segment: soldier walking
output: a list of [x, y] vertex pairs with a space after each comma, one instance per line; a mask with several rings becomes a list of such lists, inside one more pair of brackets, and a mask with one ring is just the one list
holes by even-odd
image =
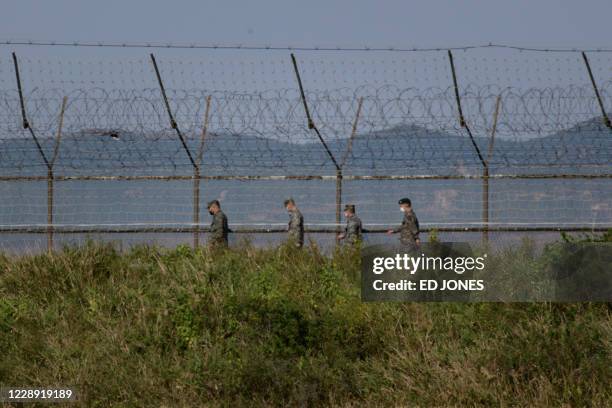
[[220, 204], [218, 200], [213, 200], [208, 203], [208, 211], [213, 217], [210, 227], [210, 232], [209, 245], [213, 247], [228, 247], [228, 233], [229, 231], [227, 218], [221, 209]]
[[302, 215], [292, 198], [290, 198], [284, 201], [284, 206], [288, 212], [289, 216], [288, 231], [288, 240], [299, 248], [303, 247], [304, 239], [304, 220]]
[[344, 240], [345, 244], [353, 245], [361, 241], [362, 237], [362, 223], [359, 217], [356, 216], [355, 211], [355, 205], [347, 204], [344, 210], [344, 215], [346, 219], [346, 225], [344, 233], [338, 234], [338, 240]]
[[402, 246], [409, 250], [416, 250], [420, 244], [419, 233], [419, 222], [412, 208], [411, 200], [407, 198], [403, 198], [398, 201], [400, 209], [404, 214], [404, 217], [400, 226], [396, 228], [387, 230], [387, 234], [400, 233], [400, 237], [399, 239]]

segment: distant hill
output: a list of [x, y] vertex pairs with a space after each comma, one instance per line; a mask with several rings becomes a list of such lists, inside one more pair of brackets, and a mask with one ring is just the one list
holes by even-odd
[[[357, 134], [352, 143], [351, 152], [346, 156], [345, 173], [350, 174], [465, 174], [480, 173], [481, 166], [469, 137], [461, 130], [453, 133], [427, 129], [414, 125], [404, 125], [364, 134]], [[187, 156], [175, 133], [171, 132], [145, 135], [118, 130], [108, 131], [92, 129], [63, 136], [55, 168], [58, 174], [191, 174], [192, 168]], [[612, 159], [612, 131], [604, 127], [600, 118], [593, 118], [569, 129], [546, 136], [521, 140], [499, 139], [495, 141], [490, 166], [492, 173], [525, 173], [610, 172]], [[202, 174], [335, 174], [335, 169], [313, 132], [311, 142], [292, 143], [252, 134], [216, 133], [208, 136], [203, 154]], [[4, 175], [46, 173], [44, 164], [32, 139], [25, 137], [0, 140], [0, 172]], [[336, 139], [326, 142], [340, 163], [347, 152], [348, 139]], [[487, 156], [489, 138], [476, 137], [475, 141], [483, 154]], [[48, 158], [52, 156], [54, 145], [52, 139], [40, 139]], [[186, 141], [194, 157], [198, 155], [199, 141], [194, 138]]]

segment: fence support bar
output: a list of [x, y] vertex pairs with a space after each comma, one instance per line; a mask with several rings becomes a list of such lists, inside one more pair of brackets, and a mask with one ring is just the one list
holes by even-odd
[[599, 105], [602, 113], [604, 123], [608, 128], [612, 129], [612, 124], [605, 110], [602, 99], [600, 94], [595, 80], [591, 69], [590, 64], [585, 52], [582, 52], [582, 56], [591, 82], [597, 99]]
[[343, 168], [346, 163], [346, 161], [352, 150], [352, 146], [354, 138], [355, 137], [359, 119], [360, 117], [363, 101], [363, 97], [359, 97], [358, 104], [355, 119], [353, 123], [350, 136], [347, 143], [347, 149], [342, 159], [340, 167]]
[[494, 149], [495, 136], [498, 122], [499, 111], [501, 106], [501, 94], [496, 97], [496, 102], [492, 127], [490, 141], [488, 146], [487, 159], [487, 166], [488, 166], [493, 155]]
[[50, 170], [51, 166], [27, 118], [22, 88], [19, 67], [17, 58], [15, 53], [13, 51], [12, 55], [14, 64], [16, 79], [20, 101], [21, 112], [22, 116], [22, 123], [23, 129], [27, 129], [31, 135], [44, 162], [48, 169]]
[[487, 165], [473, 136], [470, 129], [465, 120], [462, 109], [460, 96], [459, 93], [458, 84], [454, 62], [452, 52], [448, 49], [448, 54], [451, 70], [454, 88], [454, 91], [458, 110], [460, 126], [465, 128], [470, 138], [472, 144], [479, 158], [482, 165], [486, 167]]
[[314, 130], [327, 153], [337, 170], [340, 170], [341, 168], [334, 157], [326, 143], [322, 137], [311, 116], [305, 96], [304, 90], [296, 60], [294, 55], [292, 52], [291, 57], [294, 69], [298, 83], [301, 97], [303, 104], [308, 123], [308, 128]]
[[150, 56], [156, 75], [160, 88], [165, 105], [169, 118], [171, 127], [175, 130], [181, 142], [183, 147], [187, 154], [190, 161], [195, 169], [197, 165], [193, 158], [189, 149], [174, 117], [171, 111], [170, 107], [163, 82], [154, 56], [151, 52]]
[[211, 96], [209, 95], [206, 99], [205, 114], [204, 121], [198, 153], [198, 167], [201, 166], [202, 161], [203, 157], [203, 153], [205, 142], [207, 136], [209, 121], [209, 116], [211, 101]]
[[67, 103], [67, 96], [64, 96], [62, 100], [59, 117], [57, 133], [56, 138], [53, 155], [50, 164], [53, 169], [53, 167], [55, 162], [57, 158], [59, 153], [59, 149], [62, 135], [62, 131], [65, 111]]
[[18, 88], [18, 92], [20, 99], [20, 103], [22, 119], [22, 125], [24, 129], [29, 129], [29, 123], [27, 119], [22, 89], [20, 77], [20, 73], [19, 69], [18, 62], [15, 52], [13, 52], [12, 55], [16, 77], [17, 86]]

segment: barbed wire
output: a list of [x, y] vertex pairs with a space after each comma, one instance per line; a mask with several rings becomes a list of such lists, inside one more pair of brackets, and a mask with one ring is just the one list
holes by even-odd
[[[490, 174], [609, 174], [612, 144], [608, 113], [612, 106], [612, 58], [602, 52], [593, 56], [589, 65], [586, 55], [542, 56], [538, 53], [525, 56], [517, 46], [488, 45], [462, 47], [451, 65], [450, 51], [424, 55], [373, 57], [310, 53], [296, 59], [304, 84], [306, 100], [315, 129], [310, 129], [292, 64], [287, 56], [261, 58], [258, 52], [231, 57], [209, 53], [210, 59], [159, 58], [159, 66], [144, 58], [76, 59], [24, 56], [0, 57], [0, 170], [4, 176], [31, 176], [45, 170], [47, 158], [57, 154], [54, 171], [57, 176], [94, 175], [128, 176], [142, 174], [166, 176], [191, 174], [202, 156], [201, 175], [335, 175], [335, 162], [342, 164], [344, 175], [431, 175], [448, 176], [481, 174], [483, 165], [489, 167]], [[15, 73], [20, 65], [23, 109], [31, 129], [25, 129]], [[505, 46], [503, 55], [490, 55], [488, 49]], [[59, 117], [63, 118], [59, 145]], [[321, 132], [323, 144], [312, 131]], [[62, 99], [68, 102], [61, 116]], [[168, 105], [160, 87], [163, 83]]]
[[[313, 119], [337, 158], [345, 157], [345, 172], [357, 174], [436, 174], [443, 175], [480, 173], [481, 165], [457, 114], [457, 103], [453, 88], [407, 89], [385, 86], [306, 93]], [[58, 174], [181, 174], [191, 171], [191, 164], [169, 122], [162, 96], [158, 89], [129, 90], [82, 89], [66, 93], [60, 89], [34, 89], [25, 95], [27, 118], [48, 156], [55, 150], [62, 97], [67, 97], [57, 164]], [[605, 125], [592, 89], [586, 86], [521, 90], [491, 86], [469, 86], [464, 87], [460, 95], [464, 115], [480, 149], [485, 152], [489, 149], [497, 97], [500, 102], [495, 138], [489, 159], [492, 173], [585, 172], [608, 171], [612, 156], [612, 132]], [[331, 174], [333, 168], [321, 145], [308, 127], [298, 90], [276, 90], [254, 93], [195, 90], [168, 90], [169, 105], [191, 153], [203, 152], [203, 171], [207, 174]], [[43, 162], [28, 132], [23, 129], [17, 91], [0, 91], [0, 169], [3, 174], [25, 174], [42, 169]], [[607, 107], [612, 105], [612, 85], [611, 81], [601, 85], [600, 92]], [[208, 97], [210, 101], [208, 124], [203, 144], [202, 137]]]

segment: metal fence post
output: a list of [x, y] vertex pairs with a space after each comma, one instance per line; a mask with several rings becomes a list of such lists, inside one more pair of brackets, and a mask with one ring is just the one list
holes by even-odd
[[200, 230], [199, 226], [200, 220], [200, 173], [198, 168], [195, 168], [194, 171], [193, 199], [193, 220], [194, 226], [193, 245], [196, 249], [199, 245], [199, 236]]
[[210, 104], [211, 100], [210, 94], [206, 99], [206, 104], [204, 121], [197, 159], [197, 166], [194, 167], [194, 176], [193, 197], [194, 199], [193, 208], [194, 238], [193, 236], [194, 248], [199, 247], [200, 221], [200, 191], [201, 167], [203, 156], [203, 151], [208, 129]]
[[48, 182], [47, 197], [47, 209], [48, 241], [47, 245], [49, 251], [52, 251], [54, 246], [53, 242], [54, 226], [53, 228], [54, 205], [54, 176], [53, 167], [59, 153], [59, 148], [61, 140], [64, 117], [64, 115], [67, 103], [67, 97], [64, 95], [61, 105], [56, 139], [53, 153], [48, 170], [48, 174], [47, 178]]
[[50, 253], [53, 249], [53, 215], [54, 209], [53, 210], [54, 187], [54, 177], [52, 169], [48, 169], [47, 182], [47, 248]]
[[485, 246], [489, 244], [489, 172], [487, 166], [483, 170], [483, 201], [482, 216], [483, 224], [482, 237], [482, 241]]
[[341, 217], [342, 195], [342, 180], [343, 176], [342, 173], [342, 169], [338, 169], [336, 172], [336, 225], [337, 223], [336, 229], [336, 233], [339, 234], [341, 230]]
[[490, 198], [489, 187], [489, 167], [494, 147], [495, 135], [497, 127], [499, 111], [501, 100], [501, 95], [497, 95], [493, 121], [491, 133], [491, 137], [489, 142], [486, 163], [487, 164], [483, 169], [483, 212], [482, 216], [483, 220], [483, 244], [488, 247], [489, 241], [489, 217], [490, 213], [489, 202]]
[[336, 233], [339, 234], [342, 229], [341, 224], [342, 188], [343, 170], [347, 160], [352, 150], [352, 146], [356, 133], [357, 127], [361, 112], [363, 101], [363, 97], [358, 98], [358, 104], [356, 113], [351, 130], [351, 133], [347, 142], [347, 148], [341, 161], [339, 170], [337, 170], [336, 183], [336, 220], [337, 226]]

